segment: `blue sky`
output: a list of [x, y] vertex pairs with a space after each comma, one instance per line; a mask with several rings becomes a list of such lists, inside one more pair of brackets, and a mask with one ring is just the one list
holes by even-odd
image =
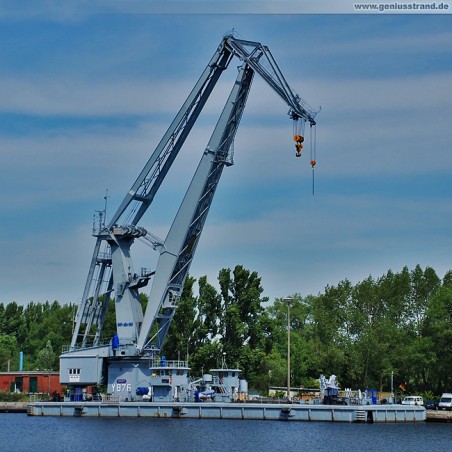
[[[0, 248], [0, 302], [79, 302], [83, 289], [94, 243], [91, 233], [93, 211], [103, 209], [103, 198], [108, 188], [108, 213], [112, 215], [213, 54], [223, 35], [234, 29], [238, 37], [267, 44], [292, 88], [314, 107], [323, 107], [318, 116], [315, 196], [313, 196], [309, 153], [296, 160], [287, 106], [256, 76], [235, 144], [235, 165], [225, 170], [190, 271], [194, 277], [205, 275], [214, 286], [219, 270], [240, 264], [260, 274], [265, 295], [272, 299], [295, 293], [316, 294], [346, 278], [355, 283], [371, 275], [377, 278], [390, 269], [414, 268], [418, 264], [433, 267], [441, 278], [451, 268], [452, 196], [452, 27], [450, 15], [411, 15], [315, 14], [149, 14], [142, 2], [79, 2], [84, 8], [67, 7], [74, 2], [48, 2], [49, 8], [34, 9], [33, 2], [19, 11], [13, 2], [0, 2]], [[178, 159], [156, 204], [141, 224], [163, 238], [210, 135], [236, 73], [237, 62], [230, 65]], [[136, 267], [151, 267], [156, 253], [135, 244]]]

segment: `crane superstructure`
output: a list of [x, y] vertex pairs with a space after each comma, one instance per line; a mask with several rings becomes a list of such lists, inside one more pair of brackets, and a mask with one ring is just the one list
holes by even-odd
[[[100, 212], [93, 231], [96, 241], [82, 298], [75, 318], [73, 336], [70, 346], [60, 357], [60, 382], [81, 387], [93, 384], [107, 383], [104, 376], [120, 360], [130, 363], [129, 368], [145, 369], [142, 360], [157, 356], [162, 348], [181, 295], [183, 287], [219, 181], [224, 167], [233, 164], [233, 143], [255, 73], [259, 74], [289, 106], [289, 116], [294, 122], [294, 136], [297, 157], [301, 153], [304, 125], [315, 126], [315, 112], [290, 88], [268, 48], [260, 43], [238, 39], [231, 35], [226, 35], [166, 132], [110, 221], [106, 223], [106, 212]], [[149, 207], [219, 79], [235, 56], [241, 61], [235, 82], [165, 240], [160, 239], [138, 224]], [[155, 270], [134, 271], [131, 253], [131, 246], [137, 238], [150, 242], [159, 255]], [[109, 303], [114, 301], [117, 333], [108, 344], [103, 344], [101, 334]], [[139, 290], [152, 280], [147, 307], [144, 313], [139, 298]], [[118, 372], [112, 372], [118, 381]], [[316, 165], [311, 156], [311, 166]]]

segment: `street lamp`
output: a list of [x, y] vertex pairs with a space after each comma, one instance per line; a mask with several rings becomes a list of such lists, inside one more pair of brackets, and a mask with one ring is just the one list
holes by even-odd
[[225, 369], [226, 367], [226, 352], [223, 352], [222, 355], [223, 355], [222, 360], [222, 368]]
[[283, 300], [287, 302], [287, 324], [288, 336], [287, 363], [287, 395], [289, 401], [291, 399], [290, 395], [291, 381], [290, 359], [291, 355], [290, 350], [290, 303], [293, 299], [293, 297], [288, 297]]

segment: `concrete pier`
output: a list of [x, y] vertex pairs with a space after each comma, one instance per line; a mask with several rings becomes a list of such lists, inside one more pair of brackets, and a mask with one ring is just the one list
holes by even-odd
[[452, 411], [443, 411], [431, 410], [427, 410], [426, 415], [426, 420], [429, 422], [452, 422]]
[[27, 412], [27, 407], [28, 403], [26, 402], [0, 402], [0, 413], [23, 413]]

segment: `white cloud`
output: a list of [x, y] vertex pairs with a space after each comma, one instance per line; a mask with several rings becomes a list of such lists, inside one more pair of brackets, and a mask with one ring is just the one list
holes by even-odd
[[[31, 301], [41, 302], [57, 300], [61, 303], [77, 303], [81, 297], [92, 251], [91, 247], [93, 243], [89, 236], [90, 230], [90, 224], [74, 227], [63, 227], [58, 234], [53, 231], [49, 234], [46, 230], [37, 229], [31, 224], [27, 235], [18, 239], [13, 237], [1, 242], [2, 252], [9, 256], [7, 263], [4, 259], [0, 265], [0, 285], [2, 289], [0, 302], [7, 303], [14, 301], [23, 305]], [[59, 218], [55, 218], [56, 223]]]
[[[235, 166], [224, 171], [191, 271], [194, 276], [207, 274], [213, 283], [220, 269], [240, 264], [261, 274], [266, 293], [273, 297], [297, 292], [314, 293], [346, 277], [356, 282], [370, 274], [378, 276], [392, 267], [396, 271], [405, 265], [430, 265], [439, 272], [447, 268], [451, 207], [440, 188], [447, 192], [452, 160], [449, 149], [451, 140], [452, 75], [446, 63], [414, 71], [424, 52], [439, 54], [450, 40], [450, 32], [419, 30], [411, 24], [404, 34], [393, 26], [383, 38], [368, 38], [366, 26], [355, 20], [353, 29], [338, 35], [337, 30], [350, 21], [315, 18], [315, 24], [309, 27], [310, 18], [283, 18], [262, 31], [264, 44], [280, 40], [281, 46], [270, 46], [291, 86], [312, 105], [324, 107], [318, 118], [316, 196], [312, 197], [308, 145], [301, 159], [295, 159], [291, 125], [284, 102], [256, 76], [235, 144]], [[109, 212], [115, 209], [143, 166], [207, 63], [197, 44], [208, 35], [202, 29], [194, 41], [175, 44], [182, 32], [145, 46], [150, 56], [140, 61], [140, 41], [146, 40], [146, 28], [138, 26], [134, 33], [119, 32], [120, 49], [103, 44], [92, 52], [88, 45], [95, 21], [81, 29], [71, 28], [70, 33], [87, 32], [81, 49], [75, 45], [73, 56], [64, 57], [64, 47], [52, 62], [63, 67], [55, 71], [20, 69], [1, 68], [0, 77], [0, 109], [6, 119], [21, 125], [22, 114], [32, 125], [9, 129], [6, 121], [0, 136], [0, 198], [3, 227], [15, 233], [1, 245], [9, 259], [0, 266], [2, 299], [73, 301], [81, 296], [94, 242], [90, 236], [91, 205], [101, 209], [104, 190], [110, 189]], [[168, 208], [177, 208], [176, 192], [185, 190], [236, 76], [235, 61], [222, 79], [165, 183], [163, 197], [142, 221], [144, 226], [163, 238], [174, 214]], [[383, 74], [360, 65], [364, 57], [372, 59], [373, 67], [384, 65], [389, 51], [392, 59], [402, 54], [410, 63], [397, 73], [388, 66]], [[166, 77], [147, 68], [147, 58], [156, 64], [180, 62], [180, 67]], [[136, 249], [137, 261], [147, 266], [148, 250]], [[293, 32], [275, 34], [282, 25], [302, 24]], [[259, 30], [262, 19], [252, 18], [246, 31]], [[345, 70], [340, 76], [328, 70], [330, 60]], [[419, 176], [432, 174], [430, 187]], [[73, 61], [81, 61], [88, 67], [74, 68]], [[108, 74], [115, 65], [125, 70]], [[409, 48], [412, 42], [420, 56]], [[190, 19], [192, 29], [198, 20]], [[391, 193], [386, 185], [396, 188]]]

